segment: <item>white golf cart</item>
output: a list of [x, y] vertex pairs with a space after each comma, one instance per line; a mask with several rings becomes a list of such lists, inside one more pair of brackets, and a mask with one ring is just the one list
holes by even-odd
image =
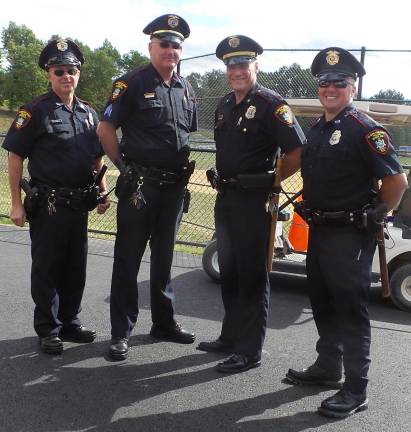
[[[391, 288], [391, 299], [398, 308], [411, 312], [411, 190], [408, 190], [404, 195], [401, 203], [393, 216], [387, 219], [385, 246], [390, 288]], [[285, 206], [280, 206], [279, 220], [276, 229], [276, 239], [272, 270], [276, 272], [305, 275], [305, 252], [301, 251], [297, 252], [283, 231], [284, 223], [290, 219], [290, 213]], [[360, 101], [355, 101], [354, 105], [361, 111], [365, 112], [379, 122], [386, 125], [398, 125], [411, 124], [411, 107], [409, 106]], [[220, 279], [215, 233], [213, 237], [207, 245], [202, 256], [202, 262], [204, 270], [213, 280], [218, 281]], [[288, 101], [297, 116], [312, 117], [319, 117], [322, 112], [322, 108], [318, 100], [310, 99], [289, 99]], [[379, 256], [377, 251], [374, 257], [372, 268], [373, 274], [373, 282], [378, 282], [380, 278]], [[400, 155], [411, 158], [411, 149], [406, 146], [400, 148]], [[408, 180], [411, 187], [411, 177], [409, 173]]]

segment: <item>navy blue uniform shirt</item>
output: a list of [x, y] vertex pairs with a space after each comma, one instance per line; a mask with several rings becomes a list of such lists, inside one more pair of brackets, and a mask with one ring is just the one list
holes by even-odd
[[332, 121], [326, 122], [324, 116], [320, 118], [307, 134], [307, 141], [303, 151], [302, 160], [302, 173], [304, 188], [304, 197], [309, 208], [328, 211], [357, 210], [369, 203], [372, 197], [373, 179], [381, 179], [386, 176], [402, 173], [403, 169], [393, 147], [389, 134], [383, 127], [368, 116], [349, 105]]
[[289, 106], [277, 93], [256, 84], [239, 104], [236, 104], [234, 92], [230, 93], [222, 98], [215, 113], [215, 128], [214, 135], [216, 143], [216, 167], [220, 176], [227, 179], [234, 177], [239, 174], [268, 172], [273, 169], [275, 155], [279, 146], [284, 154], [303, 145], [304, 135]]
[[8, 132], [2, 147], [24, 158], [28, 158], [28, 170], [33, 182], [45, 184], [56, 187], [68, 187], [72, 188], [83, 187], [89, 183], [95, 160], [104, 154], [96, 133], [98, 118], [96, 112], [87, 104], [74, 97], [72, 112], [65, 106], [57, 95], [52, 90], [20, 108], [15, 119]]
[[150, 64], [139, 69], [130, 72], [116, 80], [113, 85], [112, 95], [106, 106], [102, 120], [112, 123], [116, 129], [121, 127], [122, 137], [120, 145], [121, 151], [127, 159], [145, 165], [166, 168], [180, 168], [186, 164], [189, 151], [189, 133], [197, 130], [197, 109], [193, 90], [188, 81], [174, 73], [169, 86], [165, 84], [162, 78], [153, 66]]

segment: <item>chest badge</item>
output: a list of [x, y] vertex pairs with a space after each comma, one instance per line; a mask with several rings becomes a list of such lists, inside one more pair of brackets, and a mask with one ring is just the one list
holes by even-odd
[[255, 117], [256, 111], [256, 107], [251, 105], [250, 105], [247, 110], [245, 114], [245, 117], [248, 119], [252, 119]]
[[339, 130], [335, 130], [331, 136], [329, 141], [330, 145], [335, 145], [339, 143], [341, 138], [341, 131]]
[[218, 115], [218, 119], [216, 120], [220, 121], [223, 120], [224, 116], [222, 113]]

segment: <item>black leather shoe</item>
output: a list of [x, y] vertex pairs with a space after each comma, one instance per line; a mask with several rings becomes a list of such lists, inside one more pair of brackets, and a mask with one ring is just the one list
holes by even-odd
[[206, 342], [200, 342], [198, 346], [197, 347], [198, 350], [209, 352], [231, 353], [232, 353], [234, 349], [233, 345], [227, 343], [221, 340], [221, 338], [215, 339], [217, 340]]
[[60, 337], [63, 341], [67, 341], [79, 343], [89, 343], [94, 341], [96, 337], [96, 332], [85, 327], [81, 325], [76, 327], [63, 327], [60, 333]]
[[286, 380], [292, 384], [303, 385], [319, 385], [324, 386], [335, 389], [339, 389], [343, 386], [343, 382], [341, 373], [330, 372], [314, 364], [307, 368], [300, 371], [289, 369], [286, 375]]
[[318, 410], [319, 413], [328, 417], [339, 418], [344, 418], [349, 416], [357, 412], [365, 410], [368, 408], [368, 400], [365, 393], [357, 394], [349, 392], [348, 390], [342, 389], [334, 395], [324, 400]]
[[221, 362], [217, 364], [217, 371], [225, 373], [236, 373], [243, 372], [261, 365], [261, 356], [257, 355], [258, 356], [247, 356], [239, 354], [233, 354], [228, 358]]
[[123, 360], [127, 358], [129, 350], [128, 342], [128, 338], [112, 338], [108, 353], [110, 357], [114, 360]]
[[41, 351], [48, 354], [54, 355], [58, 355], [62, 354], [63, 350], [63, 343], [61, 339], [57, 336], [55, 335], [49, 335], [51, 336], [41, 337], [39, 338], [40, 346]]
[[157, 339], [179, 343], [184, 344], [189, 344], [193, 343], [195, 339], [195, 335], [186, 331], [182, 327], [180, 323], [175, 323], [174, 325], [167, 327], [160, 326], [156, 324], [153, 324], [150, 333], [151, 336]]

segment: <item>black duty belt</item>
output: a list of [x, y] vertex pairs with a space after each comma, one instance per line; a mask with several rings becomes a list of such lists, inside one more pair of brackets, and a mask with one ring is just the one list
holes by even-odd
[[363, 214], [362, 210], [348, 211], [326, 211], [315, 209], [305, 209], [304, 214], [306, 218], [307, 222], [316, 225], [340, 225], [355, 224], [359, 223], [361, 218]]
[[130, 166], [132, 167], [133, 171], [137, 177], [143, 177], [144, 181], [153, 182], [161, 184], [175, 184], [181, 181], [183, 177], [182, 171], [178, 172], [173, 170], [157, 168], [158, 167], [145, 167], [131, 161]]
[[274, 173], [264, 173], [244, 174], [240, 174], [235, 177], [229, 178], [225, 178], [218, 176], [215, 170], [208, 170], [207, 177], [212, 186], [216, 188], [220, 192], [229, 189], [265, 189], [269, 190], [273, 186], [274, 178]]

